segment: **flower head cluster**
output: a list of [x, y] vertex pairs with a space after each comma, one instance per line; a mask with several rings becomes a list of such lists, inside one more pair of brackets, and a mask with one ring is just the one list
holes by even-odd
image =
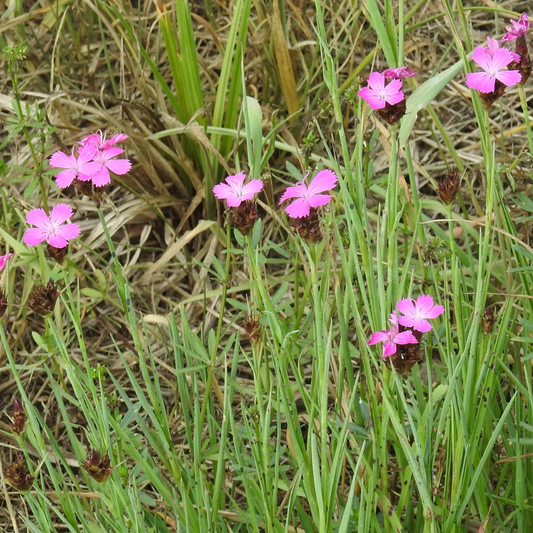
[[484, 72], [468, 73], [466, 83], [469, 88], [477, 90], [482, 93], [491, 93], [495, 91], [497, 81], [506, 86], [511, 86], [520, 82], [521, 76], [518, 70], [503, 70], [511, 63], [517, 60], [517, 55], [505, 48], [499, 48], [498, 42], [490, 37], [487, 37], [488, 44], [487, 48], [481, 46], [475, 48], [472, 54], [472, 60], [483, 69]]
[[74, 150], [72, 154], [68, 155], [61, 151], [55, 152], [50, 158], [50, 166], [63, 170], [56, 175], [56, 184], [61, 188], [65, 188], [71, 185], [74, 180], [85, 181], [91, 181], [95, 187], [103, 187], [111, 182], [110, 171], [118, 175], [125, 175], [131, 168], [131, 162], [127, 159], [116, 159], [124, 150], [114, 145], [127, 139], [127, 135], [119, 133], [106, 140], [104, 134], [91, 134], [80, 142], [80, 147], [76, 157]]
[[[395, 312], [391, 313], [389, 320], [392, 327], [388, 330], [373, 333], [367, 342], [368, 345], [373, 345], [380, 342], [384, 342], [382, 356], [384, 359], [397, 353], [398, 345], [417, 344], [418, 343], [422, 333], [430, 331], [433, 327], [428, 320], [436, 318], [444, 312], [444, 308], [439, 305], [435, 305], [432, 297], [428, 295], [420, 295], [416, 301], [410, 298], [400, 300], [397, 305], [397, 310], [403, 315], [399, 315]], [[401, 327], [404, 331], [399, 331]]]

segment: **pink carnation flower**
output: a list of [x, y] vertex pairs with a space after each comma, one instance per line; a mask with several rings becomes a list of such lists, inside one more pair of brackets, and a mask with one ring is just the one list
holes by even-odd
[[236, 175], [228, 176], [225, 180], [227, 184], [219, 183], [213, 187], [213, 192], [216, 198], [226, 200], [227, 207], [239, 207], [243, 201], [249, 200], [253, 200], [255, 194], [260, 192], [263, 188], [263, 182], [260, 180], [252, 180], [245, 184], [244, 183], [246, 176], [243, 172]]
[[305, 178], [295, 186], [288, 187], [280, 199], [279, 204], [290, 198], [298, 198], [284, 209], [290, 218], [298, 218], [307, 217], [310, 212], [310, 208], [314, 208], [325, 205], [331, 200], [332, 195], [320, 194], [334, 188], [338, 180], [336, 174], [330, 170], [320, 170], [311, 181], [308, 187], [305, 183]]
[[28, 245], [35, 246], [46, 240], [49, 245], [56, 248], [63, 248], [68, 245], [68, 241], [80, 235], [80, 227], [76, 224], [63, 224], [73, 215], [73, 211], [68, 204], [60, 204], [53, 207], [49, 217], [43, 209], [34, 209], [28, 212], [26, 219], [27, 223], [37, 227], [27, 229], [24, 235], [24, 242]]
[[483, 93], [492, 93], [495, 89], [495, 83], [497, 79], [506, 86], [511, 86], [521, 81], [521, 73], [517, 70], [502, 70], [509, 64], [517, 59], [517, 54], [511, 52], [505, 48], [499, 48], [498, 42], [494, 39], [488, 37], [488, 47], [476, 47], [472, 54], [472, 60], [486, 72], [467, 73], [466, 85], [470, 88], [478, 90]]
[[404, 95], [402, 91], [402, 82], [398, 79], [393, 79], [385, 86], [385, 77], [382, 73], [374, 72], [368, 77], [368, 87], [365, 87], [359, 90], [358, 95], [366, 101], [373, 110], [381, 109], [385, 108], [386, 104], [394, 105], [404, 100]]
[[400, 79], [409, 77], [413, 77], [417, 75], [417, 73], [413, 71], [410, 67], [400, 67], [396, 68], [388, 69], [383, 72], [383, 76], [388, 79]]
[[431, 330], [433, 326], [426, 320], [436, 318], [444, 312], [444, 307], [440, 305], [435, 305], [432, 297], [428, 295], [420, 295], [416, 301], [410, 298], [400, 300], [397, 305], [397, 309], [405, 316], [399, 316], [398, 319], [399, 324], [405, 327], [408, 327], [420, 332], [426, 332]]
[[13, 257], [13, 253], [11, 253], [1, 256], [0, 257], [0, 272], [4, 268], [7, 261], [12, 255]]
[[74, 155], [67, 155], [61, 151], [57, 151], [50, 157], [49, 164], [55, 168], [66, 169], [56, 174], [56, 184], [61, 188], [65, 188], [71, 185], [72, 182], [81, 175], [86, 175], [91, 176], [100, 170], [100, 164], [96, 163], [92, 161], [96, 153], [96, 149], [92, 146], [85, 146], [80, 149], [77, 159]]
[[383, 346], [382, 359], [395, 354], [397, 350], [397, 345], [416, 344], [419, 342], [410, 330], [399, 333], [398, 318], [395, 312], [392, 312], [389, 319], [392, 326], [391, 329], [373, 333], [367, 343], [369, 345], [373, 345], [380, 342], [384, 342]]
[[525, 36], [529, 28], [529, 21], [528, 17], [526, 13], [522, 13], [518, 21], [510, 20], [512, 26], [506, 26], [507, 33], [503, 36], [500, 42], [505, 42], [517, 39], [523, 36]]
[[91, 174], [80, 173], [78, 176], [78, 180], [83, 181], [87, 181], [91, 180], [95, 187], [101, 187], [110, 183], [111, 181], [109, 170], [118, 175], [126, 174], [131, 168], [131, 162], [127, 159], [111, 159], [124, 152], [124, 150], [115, 146], [111, 146], [95, 153], [94, 160], [98, 167], [97, 171]]
[[128, 139], [128, 135], [121, 133], [113, 135], [111, 138], [106, 140], [105, 135], [101, 132], [89, 135], [77, 143], [83, 146], [92, 146], [99, 151], [105, 150], [118, 143]]

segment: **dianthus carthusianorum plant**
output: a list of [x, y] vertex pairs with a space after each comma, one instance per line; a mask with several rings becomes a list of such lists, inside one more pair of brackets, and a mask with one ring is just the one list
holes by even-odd
[[0, 532], [121, 532], [476, 533], [533, 531], [533, 386], [532, 382], [533, 288], [531, 241], [533, 153], [528, 15], [498, 6], [418, 2], [263, 2], [64, 1], [32, 6], [12, 1], [0, 22], [6, 80], [1, 86], [0, 112], [7, 128], [0, 136], [4, 164], [0, 168]]

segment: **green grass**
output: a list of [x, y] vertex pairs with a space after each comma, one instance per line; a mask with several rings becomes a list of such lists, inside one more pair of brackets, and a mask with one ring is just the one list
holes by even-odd
[[[509, 91], [487, 113], [477, 95], [463, 89], [469, 54], [492, 30], [495, 19], [501, 32], [510, 12], [443, 3], [441, 9], [422, 1], [413, 6], [370, 0], [335, 5], [238, 1], [227, 4], [172, 2], [139, 3], [96, 0], [34, 7], [30, 18], [22, 1], [0, 20], [1, 45], [27, 42], [27, 52], [12, 49], [2, 108], [7, 127], [2, 136], [0, 254], [15, 252], [0, 278], [9, 303], [0, 331], [0, 532], [202, 532], [408, 533], [529, 532], [533, 530], [533, 397], [531, 340], [533, 335], [533, 255], [528, 230], [533, 210], [530, 191], [532, 138], [527, 109], [531, 86]], [[126, 132], [135, 170], [112, 185], [99, 208], [76, 192], [67, 192], [83, 229], [64, 268], [53, 263], [42, 250], [22, 245], [27, 209], [66, 200], [52, 180], [46, 157], [100, 127]], [[422, 341], [422, 359], [405, 376], [381, 358], [381, 348], [365, 344], [372, 332], [387, 328], [387, 318], [399, 299], [430, 293], [446, 310]], [[333, 203], [320, 215], [324, 241], [310, 245], [293, 231], [278, 204], [281, 190], [308, 170], [331, 167], [340, 178]], [[387, 126], [356, 96], [361, 74], [407, 63], [421, 74], [405, 84], [408, 112], [399, 126]], [[259, 205], [262, 216], [248, 237], [224, 224], [224, 212], [211, 193], [213, 185], [235, 170], [266, 181]], [[52, 278], [62, 292], [53, 313], [42, 319], [26, 307], [30, 290]], [[436, 178], [454, 161], [464, 178], [456, 204], [446, 207], [436, 194]], [[35, 480], [29, 493], [20, 494], [6, 482], [6, 471], [20, 450]], [[96, 482], [82, 466], [89, 448], [108, 454], [113, 471], [105, 482]], [[24, 436], [13, 435], [8, 425], [14, 395], [21, 397], [28, 419]], [[248, 341], [241, 323], [248, 313], [260, 319], [260, 341]], [[434, 24], [444, 20], [446, 41], [439, 49], [433, 40]], [[426, 63], [423, 46], [435, 46], [432, 57], [447, 49], [438, 65]], [[491, 332], [484, 325], [489, 307], [496, 317]], [[288, 113], [296, 98], [301, 103], [297, 115]]]

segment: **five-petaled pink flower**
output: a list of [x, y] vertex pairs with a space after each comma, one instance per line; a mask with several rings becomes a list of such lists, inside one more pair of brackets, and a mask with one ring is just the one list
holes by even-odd
[[246, 176], [243, 172], [236, 175], [228, 176], [225, 180], [227, 184], [219, 183], [213, 187], [213, 193], [217, 199], [225, 199], [228, 207], [239, 207], [243, 201], [249, 200], [253, 200], [255, 194], [260, 192], [263, 188], [263, 182], [260, 180], [250, 180], [248, 183], [244, 184]]
[[400, 79], [404, 78], [413, 77], [417, 75], [417, 73], [413, 71], [411, 67], [399, 67], [397, 68], [392, 68], [388, 69], [383, 72], [383, 76], [388, 79]]
[[55, 248], [63, 248], [68, 245], [68, 241], [80, 235], [80, 228], [76, 223], [64, 224], [73, 215], [73, 211], [68, 204], [60, 204], [53, 207], [49, 217], [43, 209], [34, 209], [28, 212], [26, 219], [27, 223], [37, 227], [27, 229], [24, 235], [24, 242], [28, 245], [35, 246], [46, 240], [49, 245]]
[[131, 162], [127, 159], [111, 159], [124, 152], [124, 150], [115, 146], [109, 146], [109, 147], [95, 153], [94, 160], [98, 167], [97, 171], [90, 174], [80, 173], [78, 176], [78, 180], [83, 181], [87, 181], [91, 180], [95, 187], [101, 187], [110, 183], [111, 181], [109, 170], [118, 175], [126, 174], [131, 168]]
[[485, 72], [468, 73], [466, 83], [469, 88], [478, 90], [483, 93], [492, 93], [495, 89], [495, 83], [497, 79], [506, 86], [511, 86], [521, 81], [521, 73], [517, 70], [502, 70], [511, 62], [516, 61], [517, 55], [505, 48], [499, 48], [498, 43], [495, 39], [488, 37], [488, 48], [480, 46], [475, 48], [472, 54], [472, 60], [480, 66]]
[[311, 181], [308, 187], [305, 183], [305, 178], [295, 186], [288, 187], [280, 199], [279, 204], [290, 198], [298, 198], [284, 209], [290, 218], [298, 218], [307, 217], [310, 212], [310, 208], [314, 208], [325, 205], [331, 200], [332, 195], [320, 194], [335, 187], [338, 180], [336, 175], [332, 170], [320, 170]]
[[4, 268], [7, 261], [12, 255], [13, 257], [13, 253], [11, 253], [1, 256], [0, 257], [0, 272]]
[[66, 169], [56, 174], [56, 184], [61, 188], [65, 188], [71, 185], [72, 182], [81, 175], [86, 175], [91, 176], [100, 170], [101, 164], [92, 161], [96, 154], [96, 150], [94, 146], [85, 146], [80, 149], [77, 159], [74, 155], [67, 155], [61, 151], [55, 152], [50, 158], [49, 165], [55, 168]]
[[383, 346], [382, 359], [395, 354], [397, 350], [397, 345], [416, 344], [419, 342], [410, 330], [399, 333], [398, 318], [396, 313], [392, 312], [389, 319], [392, 326], [391, 329], [373, 333], [367, 343], [369, 345], [373, 345], [380, 342], [384, 342]]
[[404, 95], [402, 91], [402, 82], [398, 79], [393, 79], [385, 86], [385, 77], [382, 73], [374, 72], [368, 77], [368, 87], [365, 87], [359, 90], [358, 95], [366, 101], [373, 110], [381, 109], [385, 108], [386, 104], [394, 105], [404, 100]]
[[517, 39], [525, 35], [529, 28], [530, 23], [528, 17], [526, 13], [522, 13], [518, 21], [510, 20], [512, 26], [506, 26], [507, 33], [503, 36], [500, 42], [505, 42]]
[[444, 312], [443, 306], [439, 305], [435, 305], [432, 297], [428, 295], [420, 295], [416, 301], [410, 298], [400, 300], [397, 305], [397, 309], [405, 316], [399, 316], [398, 319], [399, 324], [405, 327], [408, 327], [420, 332], [425, 332], [429, 331], [433, 328], [427, 319], [434, 319]]

